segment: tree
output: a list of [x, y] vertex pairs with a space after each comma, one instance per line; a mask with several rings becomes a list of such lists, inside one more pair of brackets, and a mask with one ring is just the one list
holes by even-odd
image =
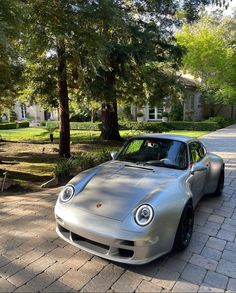
[[[93, 65], [89, 64], [84, 69], [85, 76], [83, 85], [88, 91], [90, 96], [100, 100], [102, 104], [102, 128], [101, 137], [104, 139], [120, 139], [118, 127], [117, 106], [117, 100], [128, 100], [131, 102], [142, 104], [159, 98], [160, 100], [170, 92], [170, 80], [173, 85], [173, 69], [177, 69], [176, 64], [180, 61], [181, 52], [174, 42], [173, 34], [167, 29], [173, 25], [174, 20], [170, 17], [175, 9], [176, 5], [171, 1], [167, 1], [163, 4], [150, 4], [150, 1], [141, 1], [138, 3], [135, 1], [124, 1], [105, 0], [97, 2], [93, 19], [93, 24], [99, 35], [104, 49], [105, 57], [100, 65], [93, 70]], [[159, 23], [158, 18], [162, 17], [163, 21]]]
[[[25, 3], [25, 28], [23, 37], [24, 57], [33, 63], [40, 67], [44, 62], [54, 73], [48, 77], [51, 82], [49, 92], [45, 91], [47, 82], [47, 76], [43, 77], [44, 87], [40, 82], [33, 84], [38, 86], [35, 91], [40, 93], [43, 89], [45, 94], [46, 95], [50, 96], [52, 92], [56, 94], [59, 107], [60, 123], [60, 131], [59, 154], [62, 157], [70, 157], [70, 137], [69, 114], [68, 80], [68, 62], [71, 44], [73, 43], [78, 31], [80, 27], [80, 21], [77, 9], [81, 1], [72, 0], [68, 1], [64, 0], [57, 0], [53, 1], [39, 0], [34, 1], [26, 0]], [[56, 78], [57, 88], [54, 83], [56, 75]], [[36, 80], [37, 80], [40, 75], [36, 75]]]
[[[181, 5], [182, 1], [112, 0], [85, 1], [81, 0], [56, 0], [52, 1], [42, 0], [24, 0], [20, 1], [24, 7], [24, 30], [21, 36], [23, 59], [27, 60], [26, 65], [33, 76], [29, 74], [31, 90], [27, 93], [33, 93], [33, 98], [37, 98], [42, 104], [46, 100], [52, 104], [57, 102], [60, 110], [60, 156], [70, 157], [69, 108], [69, 97], [73, 95], [75, 88], [83, 96], [102, 102], [102, 132], [101, 137], [105, 139], [119, 139], [117, 108], [117, 99], [122, 99], [127, 96], [131, 97], [129, 90], [133, 92], [132, 100], [139, 102], [145, 100], [150, 100], [156, 96], [160, 98], [173, 91], [173, 70], [177, 68], [181, 53], [172, 33], [176, 23], [174, 15]], [[200, 2], [207, 2], [203, 0], [196, 2], [193, 8], [197, 8]]]
[[18, 2], [14, 0], [3, 0], [0, 5], [0, 111], [5, 107], [9, 108], [13, 105], [14, 101], [13, 96], [14, 98], [22, 70], [22, 65], [19, 60], [17, 49], [17, 42], [19, 37], [21, 20], [20, 13], [20, 7]]
[[191, 25], [185, 24], [181, 32], [177, 33], [177, 40], [179, 44], [186, 48], [186, 53], [183, 58], [183, 68], [193, 74], [196, 78], [200, 78], [203, 89], [204, 92], [211, 93], [210, 98], [208, 95], [208, 102], [213, 103], [229, 105], [235, 104], [236, 100], [236, 88], [235, 83], [236, 77], [235, 73], [236, 59], [236, 51], [234, 46], [235, 36], [229, 27], [235, 27], [235, 18], [225, 18], [219, 21], [216, 17], [203, 16], [197, 23]]

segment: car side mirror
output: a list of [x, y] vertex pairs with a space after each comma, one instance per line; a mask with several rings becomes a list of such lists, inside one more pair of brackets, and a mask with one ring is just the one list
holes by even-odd
[[110, 154], [113, 161], [114, 160], [117, 158], [118, 152], [114, 151], [113, 150]]
[[192, 175], [196, 172], [205, 171], [207, 169], [206, 166], [201, 162], [197, 162], [199, 163], [194, 163], [191, 169], [191, 173]]

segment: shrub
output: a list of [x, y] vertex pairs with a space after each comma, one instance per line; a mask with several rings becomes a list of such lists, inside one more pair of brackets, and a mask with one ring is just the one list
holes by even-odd
[[50, 123], [47, 123], [45, 128], [49, 134], [53, 134], [55, 131], [56, 130], [58, 129], [58, 125]]
[[168, 132], [166, 131], [177, 130], [181, 130], [202, 131], [213, 131], [219, 128], [218, 124], [214, 122], [200, 122], [178, 121], [169, 121], [167, 122], [141, 122], [139, 123], [135, 122], [131, 122], [125, 123], [121, 122], [119, 123], [120, 129], [131, 130], [137, 130], [155, 133]]
[[85, 153], [78, 153], [74, 158], [74, 170], [77, 174], [78, 173], [84, 170], [94, 167], [96, 164], [95, 159], [91, 156]]
[[210, 122], [217, 123], [220, 129], [221, 128], [231, 125], [234, 122], [230, 119], [227, 119], [221, 116], [216, 116], [214, 117], [210, 117], [204, 122]]
[[59, 182], [66, 182], [70, 177], [73, 170], [74, 163], [72, 158], [68, 159], [63, 159], [58, 162], [55, 166], [53, 170], [54, 176], [58, 178]]
[[99, 124], [101, 123], [97, 122], [70, 122], [70, 129], [75, 130], [83, 130], [94, 131], [99, 130]]
[[111, 160], [111, 155], [109, 150], [105, 149], [104, 148], [101, 152], [95, 153], [95, 157], [96, 155], [95, 160], [96, 164], [100, 164], [105, 162]]
[[138, 123], [140, 124], [137, 130], [138, 130], [154, 133], [160, 133], [165, 131], [169, 131], [169, 129], [164, 123], [160, 122], [141, 122], [143, 123]]
[[137, 117], [143, 117], [144, 115], [144, 113], [142, 112], [138, 112], [137, 115]]
[[55, 128], [59, 128], [59, 121], [44, 121], [46, 129], [47, 128], [51, 128], [49, 127]]
[[171, 109], [169, 115], [170, 122], [171, 121], [182, 121], [183, 119], [183, 104], [182, 106], [181, 102], [176, 102], [172, 104]]
[[11, 110], [10, 113], [9, 118], [10, 122], [15, 122], [16, 118], [17, 120], [17, 116], [15, 112], [16, 111]]
[[[70, 122], [70, 129], [73, 130], [89, 130], [87, 131], [99, 130], [99, 122]], [[49, 124], [54, 126], [58, 128], [59, 128], [59, 121], [49, 121], [47, 122], [46, 123], [46, 128]]]
[[16, 123], [14, 122], [2, 122], [4, 123], [0, 123], [0, 129], [4, 130], [5, 129], [16, 129]]
[[213, 122], [198, 122], [180, 121], [169, 121], [171, 122], [166, 122], [165, 124], [169, 130], [182, 130], [199, 131], [213, 131], [219, 128], [218, 124]]
[[163, 112], [162, 115], [162, 117], [164, 117], [168, 118], [169, 117], [169, 113], [167, 112]]
[[29, 127], [29, 121], [20, 121], [16, 122], [16, 124], [17, 128], [25, 128]]
[[71, 159], [63, 159], [58, 162], [55, 166], [53, 171], [54, 175], [55, 176], [60, 180], [58, 181], [63, 183], [67, 181], [74, 175], [78, 174], [78, 173], [91, 168], [97, 165], [105, 162], [111, 159], [111, 158], [110, 154], [108, 150], [104, 150], [100, 152], [96, 152], [92, 154], [84, 153], [80, 153], [75, 156], [70, 158]]

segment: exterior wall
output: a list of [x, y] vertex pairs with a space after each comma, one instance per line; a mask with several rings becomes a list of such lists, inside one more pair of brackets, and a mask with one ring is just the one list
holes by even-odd
[[[32, 123], [39, 123], [43, 121], [45, 121], [45, 111], [42, 109], [36, 104], [32, 105], [27, 105], [27, 103], [25, 108], [26, 112], [26, 116], [23, 114], [25, 114], [23, 110], [22, 112], [22, 104], [19, 102], [17, 102], [14, 109], [17, 117], [17, 120], [23, 120], [27, 118], [28, 120], [29, 118]], [[58, 120], [58, 114], [56, 110], [52, 110], [54, 111], [50, 112], [50, 120]]]
[[200, 92], [198, 91], [189, 89], [187, 92], [187, 97], [184, 102], [184, 120], [186, 120], [199, 121], [203, 119], [203, 109], [202, 96]]

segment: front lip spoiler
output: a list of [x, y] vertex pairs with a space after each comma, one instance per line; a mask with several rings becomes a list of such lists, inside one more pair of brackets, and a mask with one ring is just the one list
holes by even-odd
[[164, 253], [147, 258], [140, 260], [135, 260], [131, 258], [121, 258], [113, 256], [109, 254], [103, 254], [93, 250], [87, 248], [78, 244], [71, 240], [67, 238], [59, 231], [58, 227], [56, 227], [56, 231], [59, 236], [64, 240], [69, 243], [81, 249], [99, 257], [107, 259], [111, 261], [122, 263], [130, 264], [135, 265], [140, 265], [148, 263], [163, 255]]

